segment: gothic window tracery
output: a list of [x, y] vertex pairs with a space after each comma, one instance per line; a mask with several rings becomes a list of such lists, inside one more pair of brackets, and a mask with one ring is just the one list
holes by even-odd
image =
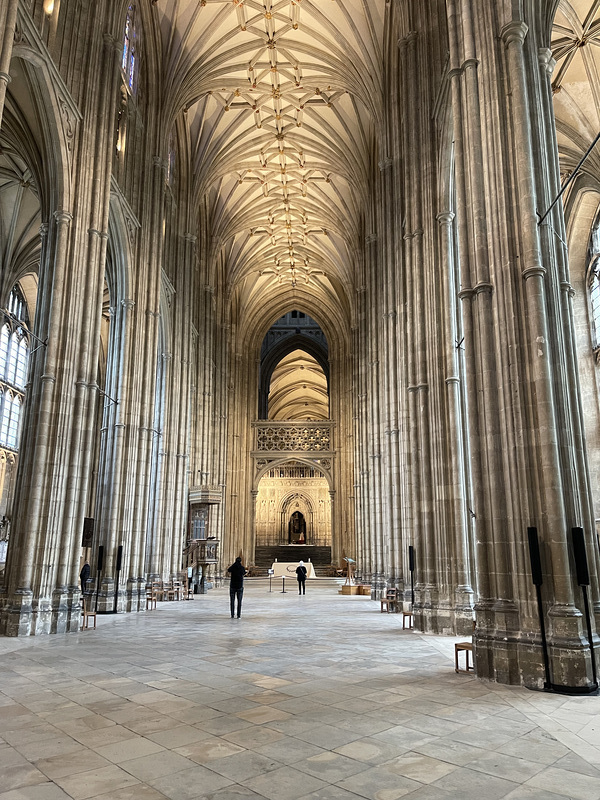
[[133, 3], [129, 5], [126, 17], [123, 39], [123, 46], [121, 67], [128, 87], [131, 92], [135, 93], [137, 86], [138, 58], [138, 34], [136, 26], [136, 5]]
[[7, 304], [8, 318], [0, 330], [0, 447], [6, 447], [16, 451], [18, 447], [19, 424], [25, 389], [29, 351], [29, 345], [27, 327], [28, 319], [26, 303], [20, 288], [17, 284], [12, 291]]
[[600, 352], [600, 214], [596, 220], [592, 229], [590, 240], [588, 263], [588, 288], [589, 300], [590, 322], [592, 342], [592, 346], [598, 360]]

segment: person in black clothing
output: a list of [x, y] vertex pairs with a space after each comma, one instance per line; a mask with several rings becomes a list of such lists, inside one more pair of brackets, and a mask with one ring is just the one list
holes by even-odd
[[243, 590], [243, 580], [246, 573], [246, 569], [242, 564], [242, 560], [239, 556], [234, 563], [228, 568], [227, 572], [230, 573], [230, 601], [231, 619], [235, 616], [235, 600], [237, 596], [237, 618], [240, 618], [241, 613]]
[[307, 574], [307, 570], [302, 560], [301, 562], [300, 560], [299, 565], [296, 569], [299, 590], [299, 594], [305, 594], [305, 585]]
[[86, 561], [84, 564], [80, 573], [81, 588], [82, 592], [85, 591], [87, 581], [89, 580], [91, 572], [90, 564]]

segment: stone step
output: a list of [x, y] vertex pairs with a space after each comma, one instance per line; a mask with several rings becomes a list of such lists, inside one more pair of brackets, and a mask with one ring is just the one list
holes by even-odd
[[331, 564], [331, 547], [303, 545], [285, 545], [281, 546], [256, 546], [254, 564], [256, 569], [266, 571], [274, 561], [286, 562], [311, 561], [318, 576], [322, 575]]

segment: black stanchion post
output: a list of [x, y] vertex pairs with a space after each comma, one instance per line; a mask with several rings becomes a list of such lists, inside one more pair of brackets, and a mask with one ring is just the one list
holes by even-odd
[[587, 591], [590, 581], [585, 545], [584, 533], [582, 527], [572, 527], [572, 539], [577, 578], [577, 581], [582, 590], [587, 629], [591, 660], [593, 686], [589, 689], [594, 690], [598, 688], [596, 663], [590, 612]]
[[542, 645], [545, 671], [545, 679], [544, 688], [547, 692], [552, 690], [552, 685], [550, 675], [550, 669], [542, 602], [541, 589], [543, 582], [537, 527], [528, 527], [527, 531], [528, 535], [532, 580], [536, 588], [536, 593]]
[[285, 586], [285, 577], [287, 576], [282, 576], [282, 586], [283, 586], [281, 594], [282, 593], [286, 593]]
[[119, 544], [117, 553], [116, 570], [115, 592], [114, 596], [113, 613], [117, 613], [118, 592], [119, 588], [119, 580], [122, 563], [123, 546]]
[[96, 613], [98, 609], [98, 600], [102, 569], [103, 569], [103, 560], [104, 548], [101, 544], [98, 549], [97, 570], [97, 585], [96, 590], [95, 609]]
[[415, 568], [414, 551], [414, 547], [411, 545], [409, 545], [409, 567], [411, 578], [411, 603], [414, 608], [414, 572]]

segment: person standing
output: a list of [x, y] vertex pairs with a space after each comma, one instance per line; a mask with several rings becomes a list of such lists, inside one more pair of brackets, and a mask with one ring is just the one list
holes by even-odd
[[307, 574], [307, 570], [305, 566], [303, 561], [300, 561], [298, 566], [296, 569], [297, 581], [298, 579], [299, 594], [305, 595], [305, 585]]
[[84, 592], [86, 588], [86, 584], [90, 577], [91, 571], [90, 565], [86, 560], [80, 573], [81, 591]]
[[235, 616], [235, 600], [237, 596], [237, 618], [240, 618], [241, 614], [243, 591], [243, 582], [246, 570], [242, 563], [241, 557], [237, 557], [235, 561], [227, 570], [230, 575], [230, 603], [231, 619]]

